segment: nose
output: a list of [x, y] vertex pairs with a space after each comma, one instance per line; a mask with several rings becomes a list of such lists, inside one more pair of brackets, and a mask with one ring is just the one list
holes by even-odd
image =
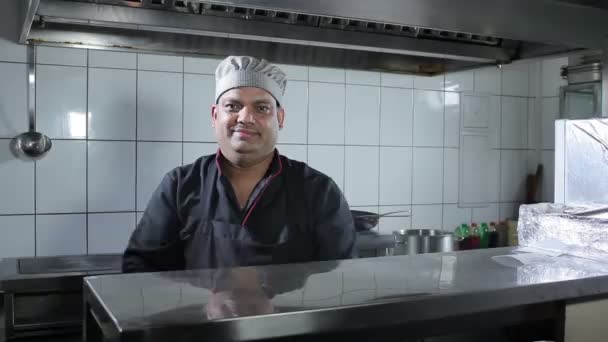
[[243, 106], [243, 108], [239, 111], [238, 115], [237, 120], [240, 123], [246, 124], [250, 124], [255, 122], [254, 113], [252, 109], [251, 109], [247, 106]]

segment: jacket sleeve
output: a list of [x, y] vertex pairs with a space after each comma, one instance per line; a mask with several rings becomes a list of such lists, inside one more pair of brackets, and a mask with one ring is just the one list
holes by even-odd
[[130, 239], [123, 256], [122, 269], [124, 273], [137, 272], [149, 272], [184, 269], [185, 265], [183, 250], [183, 243], [179, 235], [182, 225], [178, 212], [176, 200], [177, 182], [175, 172], [166, 174], [149, 201], [144, 213]]
[[322, 182], [313, 199], [315, 220], [314, 227], [317, 241], [316, 260], [326, 260], [345, 259], [354, 257], [356, 252], [355, 250], [356, 234], [353, 220], [350, 209], [344, 196], [334, 181], [328, 178], [326, 182]]

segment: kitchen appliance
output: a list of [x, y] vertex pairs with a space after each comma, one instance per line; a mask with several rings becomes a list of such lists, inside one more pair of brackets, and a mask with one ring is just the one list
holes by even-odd
[[406, 254], [410, 255], [427, 253], [450, 252], [455, 250], [455, 241], [452, 233], [434, 229], [410, 229], [408, 230], [398, 230], [393, 232], [395, 243], [395, 254]]
[[[19, 42], [100, 49], [121, 49], [131, 51], [154, 51], [184, 55], [223, 56], [239, 54], [257, 55], [277, 63], [434, 75], [480, 67], [507, 64], [517, 59], [537, 57], [580, 50], [602, 48], [608, 31], [606, 15], [590, 4], [574, 6], [563, 0], [549, 0], [540, 2], [492, 0], [485, 1], [471, 0], [452, 1], [440, 0], [317, 1], [247, 0], [22, 0], [16, 8], [4, 8], [13, 12], [20, 24]], [[513, 21], [503, 18], [517, 18], [523, 25], [513, 25]], [[568, 18], [568, 25], [562, 25], [564, 18]]]
[[120, 273], [121, 267], [121, 255], [80, 255], [72, 256], [3, 259], [0, 263], [0, 291], [4, 292], [5, 335], [6, 339], [10, 339], [31, 336], [45, 336], [80, 332], [82, 327], [82, 280], [84, 276], [114, 273]]

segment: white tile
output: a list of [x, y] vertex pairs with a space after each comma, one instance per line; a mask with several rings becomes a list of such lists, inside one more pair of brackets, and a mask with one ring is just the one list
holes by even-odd
[[488, 202], [488, 195], [487, 185], [489, 182], [486, 166], [491, 159], [489, 155], [491, 150], [488, 147], [488, 139], [487, 135], [479, 134], [468, 134], [462, 136], [460, 153], [459, 184], [459, 204], [462, 206], [477, 206]]
[[344, 139], [345, 96], [345, 86], [341, 84], [311, 83], [309, 85], [309, 132], [308, 143], [317, 144], [344, 144]]
[[209, 58], [204, 58], [184, 57], [184, 73], [198, 73], [203, 74], [214, 75], [216, 69], [218, 65], [221, 61], [221, 59]]
[[381, 85], [384, 87], [412, 88], [414, 87], [414, 76], [410, 75], [403, 74], [389, 73], [381, 73]]
[[523, 149], [527, 148], [528, 128], [528, 117], [527, 113], [528, 109], [528, 99], [523, 97], [511, 97], [503, 96], [501, 108], [502, 109], [501, 120], [501, 148], [514, 149]]
[[182, 165], [184, 165], [192, 163], [202, 156], [214, 154], [216, 153], [219, 147], [218, 147], [217, 143], [183, 143], [183, 160]]
[[445, 148], [444, 151], [444, 157], [443, 172], [444, 176], [443, 193], [443, 203], [458, 203], [459, 195], [459, 149]]
[[413, 140], [413, 89], [405, 89], [387, 88], [383, 87], [381, 90], [380, 139], [381, 145], [406, 146], [412, 146]]
[[444, 93], [436, 91], [416, 90], [414, 94], [414, 112], [413, 127], [414, 125], [413, 142], [414, 146], [427, 146], [438, 147], [443, 146], [443, 140], [444, 132], [443, 128], [444, 120]]
[[555, 171], [555, 152], [551, 151], [541, 151], [541, 162], [543, 166], [543, 174], [541, 187], [540, 196], [536, 196], [543, 202], [554, 202], [554, 193]]
[[459, 147], [460, 135], [460, 127], [461, 95], [457, 93], [446, 92], [444, 95], [445, 97], [444, 120], [444, 147]]
[[86, 211], [86, 141], [63, 141], [55, 140], [53, 144], [52, 150], [42, 159], [36, 162], [36, 213], [73, 213]]
[[0, 216], [0, 260], [3, 258], [10, 258], [34, 256], [35, 254], [35, 232], [34, 215], [29, 215], [27, 216]]
[[139, 142], [137, 146], [137, 211], [144, 211], [151, 196], [160, 183], [165, 174], [181, 164], [181, 150], [182, 146], [181, 143]]
[[500, 200], [499, 193], [500, 195], [500, 150], [490, 150], [489, 156], [488, 169], [488, 202], [499, 202]]
[[472, 215], [472, 208], [461, 208], [456, 205], [447, 204], [443, 206], [443, 229], [447, 231], [453, 231], [460, 225], [464, 223], [469, 224], [471, 223]]
[[[407, 217], [398, 217], [408, 215], [408, 213], [396, 213], [396, 214], [387, 216], [380, 219], [379, 224], [379, 233], [384, 234], [392, 234], [393, 231], [402, 229], [406, 229], [406, 230], [411, 228], [411, 216]], [[379, 206], [379, 214], [387, 213], [397, 211], [405, 210], [409, 211], [409, 215], [411, 215], [412, 206]]]
[[413, 195], [412, 199], [414, 204], [433, 204], [442, 203], [443, 179], [443, 148], [414, 148], [413, 153]]
[[136, 133], [136, 71], [132, 70], [103, 69], [93, 68], [89, 68], [89, 80], [88, 97], [89, 101], [88, 110], [89, 114], [88, 127], [89, 139], [109, 139], [134, 140]]
[[345, 82], [345, 69], [332, 68], [314, 67], [309, 67], [309, 80], [319, 82], [341, 83]]
[[440, 229], [442, 226], [442, 205], [413, 205], [412, 208], [411, 229]]
[[75, 215], [37, 215], [36, 220], [36, 256], [82, 255], [86, 253], [86, 214], [77, 214]]
[[307, 140], [308, 128], [308, 82], [296, 81], [290, 81], [287, 86], [282, 105], [285, 111], [285, 121], [284, 126], [279, 133], [279, 137], [278, 141], [284, 143], [301, 143], [305, 144]]
[[499, 205], [496, 203], [489, 203], [487, 207], [477, 208], [473, 208], [472, 222], [487, 222], [485, 223], [497, 222], [499, 217]]
[[36, 46], [36, 64], [53, 64], [57, 65], [80, 66], [87, 66], [87, 50], [80, 48], [66, 48], [42, 46]]
[[445, 78], [443, 74], [436, 76], [414, 76], [414, 89], [435, 90], [444, 90], [444, 84]]
[[346, 85], [346, 103], [345, 120], [346, 124], [345, 133], [345, 138], [346, 144], [357, 145], [372, 145], [377, 146], [379, 143], [380, 89], [379, 87], [352, 85]]
[[283, 155], [291, 159], [299, 161], [306, 163], [308, 159], [307, 154], [308, 149], [306, 145], [292, 145], [278, 144], [277, 148], [282, 156]]
[[370, 85], [375, 86], [379, 86], [381, 82], [381, 77], [379, 72], [366, 71], [352, 70], [346, 70], [346, 83], [349, 84]]
[[457, 92], [470, 92], [474, 91], [474, 71], [465, 71], [463, 72], [458, 72], [445, 74], [445, 83], [444, 88], [446, 91]]
[[490, 147], [495, 149], [500, 148], [501, 138], [501, 96], [490, 96], [489, 101], [489, 127], [490, 143]]
[[543, 98], [541, 105], [541, 149], [555, 149], [555, 122], [559, 117], [559, 98]]
[[519, 205], [515, 203], [500, 203], [499, 207], [500, 209], [500, 213], [499, 220], [502, 221], [509, 219], [517, 219], [518, 215]]
[[308, 164], [313, 168], [325, 174], [334, 180], [335, 183], [342, 189], [344, 189], [344, 163], [345, 151], [344, 146], [322, 146], [308, 145]]
[[0, 187], [2, 195], [0, 198], [0, 214], [27, 214], [34, 213], [34, 162], [20, 160], [14, 157], [10, 151], [10, 140], [3, 138], [0, 142]]
[[88, 254], [122, 254], [126, 247], [129, 239], [135, 227], [136, 214], [134, 213], [110, 213], [88, 214]]
[[567, 81], [562, 78], [560, 74], [562, 66], [568, 66], [568, 57], [561, 57], [559, 58], [543, 60], [541, 63], [541, 93], [542, 97], [555, 97], [559, 96], [560, 87], [567, 84]]
[[298, 65], [274, 64], [278, 67], [287, 75], [288, 82], [287, 89], [289, 89], [291, 82], [297, 80], [304, 81], [308, 81], [308, 66]]
[[378, 205], [379, 159], [379, 147], [345, 146], [345, 195], [349, 205]]
[[184, 58], [179, 56], [158, 55], [150, 54], [137, 54], [137, 65], [139, 70], [163, 71], [170, 72], [183, 72], [183, 62]]
[[183, 104], [184, 115], [183, 140], [188, 141], [215, 142], [216, 140], [211, 118], [211, 108], [214, 102], [215, 81], [213, 76], [207, 75], [184, 74], [184, 99]]
[[541, 62], [539, 61], [529, 63], [529, 79], [528, 96], [532, 97], [536, 97], [540, 96], [541, 92], [541, 84], [540, 80], [541, 76]]
[[475, 90], [476, 93], [482, 93], [486, 94], [501, 95], [501, 69], [494, 67], [487, 67], [489, 68], [478, 69], [474, 70]]
[[89, 50], [89, 67], [115, 68], [128, 69], [136, 69], [137, 65], [137, 56], [135, 53], [114, 51], [100, 50]]
[[541, 151], [533, 150], [527, 150], [526, 153], [526, 172], [529, 174], [533, 174], [536, 172], [538, 164], [540, 163], [540, 157]]
[[[489, 127], [492, 113], [491, 112], [491, 96], [487, 95], [478, 95], [472, 94], [463, 96], [463, 105], [462, 103], [463, 116], [462, 129], [475, 128], [484, 129]], [[500, 118], [500, 111], [497, 116]]]
[[529, 75], [530, 71], [528, 63], [515, 63], [513, 64], [504, 65], [502, 69], [502, 95], [515, 96], [522, 96], [527, 97], [529, 93]]
[[0, 63], [0, 92], [0, 138], [12, 138], [17, 135], [28, 130], [27, 105], [27, 70], [25, 64], [9, 63]]
[[526, 158], [526, 151], [501, 150], [501, 166], [500, 170], [501, 174], [501, 189], [500, 196], [501, 202], [508, 202], [523, 201], [525, 198], [525, 188], [527, 171]]
[[527, 137], [528, 145], [528, 149], [535, 149], [540, 148], [541, 131], [540, 127], [541, 123], [540, 106], [540, 99], [530, 98], [528, 101], [528, 139]]
[[412, 199], [412, 148], [404, 147], [380, 147], [380, 205], [389, 205], [410, 204]]
[[85, 67], [73, 67], [37, 65], [36, 121], [37, 129], [51, 138], [85, 138], [87, 130], [86, 126], [87, 78]]
[[135, 142], [92, 141], [88, 141], [88, 212], [117, 211], [135, 211], [135, 166], [136, 162], [135, 147]]
[[138, 103], [137, 114], [138, 125], [137, 132], [137, 138], [140, 140], [149, 140], [178, 141], [182, 140], [182, 74], [155, 72], [144, 72], [140, 71], [138, 74], [138, 90], [137, 99]]

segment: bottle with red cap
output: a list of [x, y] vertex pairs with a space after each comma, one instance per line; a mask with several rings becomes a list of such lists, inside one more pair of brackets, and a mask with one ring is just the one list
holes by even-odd
[[481, 240], [480, 235], [480, 231], [478, 226], [477, 223], [472, 223], [471, 228], [470, 243], [471, 249], [476, 249], [480, 248], [480, 244]]

